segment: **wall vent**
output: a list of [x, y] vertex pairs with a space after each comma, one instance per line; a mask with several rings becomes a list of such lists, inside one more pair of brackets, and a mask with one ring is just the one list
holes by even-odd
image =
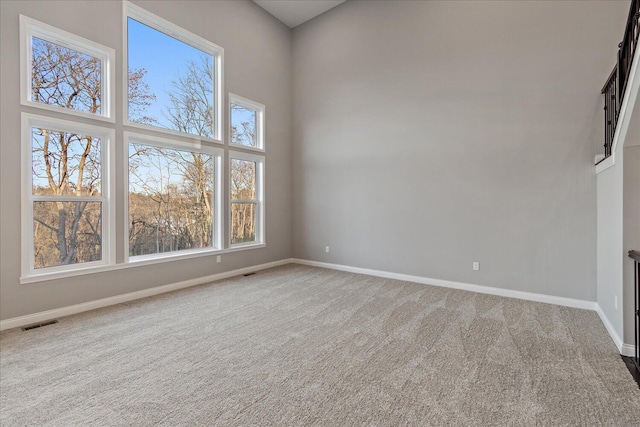
[[37, 324], [30, 325], [22, 328], [23, 331], [26, 331], [42, 327], [47, 326], [54, 324], [56, 324], [59, 322], [56, 320], [52, 320], [50, 321], [49, 321]]

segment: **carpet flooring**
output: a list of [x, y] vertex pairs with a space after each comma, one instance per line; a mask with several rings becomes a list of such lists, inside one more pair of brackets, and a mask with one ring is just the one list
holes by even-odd
[[595, 312], [297, 265], [286, 266], [63, 318], [57, 324], [28, 331], [16, 329], [0, 333], [0, 425], [70, 426], [74, 425], [359, 426], [640, 426], [640, 393]]

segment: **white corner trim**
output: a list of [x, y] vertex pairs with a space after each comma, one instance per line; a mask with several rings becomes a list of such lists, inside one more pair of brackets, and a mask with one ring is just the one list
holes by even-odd
[[413, 282], [423, 284], [443, 287], [474, 292], [543, 303], [588, 310], [596, 310], [597, 303], [592, 301], [568, 298], [500, 288], [486, 286], [424, 277], [349, 266], [294, 258], [293, 257], [292, 262], [298, 264], [368, 275], [386, 278]]
[[614, 166], [615, 162], [615, 152], [611, 152], [613, 153], [608, 157], [601, 161], [600, 163], [596, 164], [596, 174], [598, 174], [611, 167]]
[[620, 353], [620, 354], [625, 355], [623, 352], [625, 346], [629, 346], [624, 344], [622, 339], [615, 329], [610, 321], [602, 309], [600, 305], [596, 303], [596, 311], [600, 318], [606, 329]]
[[8, 319], [0, 321], [0, 331], [20, 327], [53, 319], [92, 310], [156, 295], [220, 280], [252, 272], [288, 264], [292, 263], [292, 259], [283, 259], [281, 260], [242, 268], [170, 284], [160, 286], [124, 294], [45, 311], [23, 316]]

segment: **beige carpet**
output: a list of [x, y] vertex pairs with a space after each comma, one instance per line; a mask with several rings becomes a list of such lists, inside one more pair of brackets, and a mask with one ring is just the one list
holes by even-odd
[[0, 425], [208, 425], [231, 426], [253, 425], [384, 426], [421, 425], [540, 426], [579, 425], [640, 426], [640, 391], [621, 360], [596, 313], [549, 305], [295, 265], [291, 265], [65, 318], [58, 324], [30, 331], [12, 330], [0, 334]]

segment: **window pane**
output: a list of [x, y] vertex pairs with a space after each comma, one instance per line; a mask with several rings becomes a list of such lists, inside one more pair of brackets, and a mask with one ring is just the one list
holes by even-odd
[[256, 203], [246, 202], [239, 203], [235, 202], [231, 202], [231, 244], [234, 244], [255, 241], [256, 219]]
[[253, 200], [256, 198], [255, 191], [256, 162], [235, 159], [231, 159], [231, 200]]
[[102, 259], [102, 202], [71, 202], [66, 201], [62, 202], [33, 202], [33, 217], [34, 267], [37, 269], [54, 266], [98, 261]]
[[102, 90], [101, 59], [32, 36], [32, 72], [31, 93], [32, 101], [95, 114], [101, 114], [101, 94]]
[[128, 119], [132, 121], [210, 138], [214, 138], [214, 129], [213, 56], [128, 17]]
[[257, 147], [256, 125], [257, 119], [256, 111], [244, 107], [233, 103], [231, 103], [231, 143], [252, 147]]
[[213, 246], [213, 211], [214, 173], [215, 157], [211, 155], [138, 144], [129, 144], [129, 255], [133, 256], [209, 247]]
[[32, 191], [34, 195], [95, 196], [100, 196], [101, 192], [101, 142], [99, 138], [87, 135], [69, 133], [47, 129], [32, 128]]

